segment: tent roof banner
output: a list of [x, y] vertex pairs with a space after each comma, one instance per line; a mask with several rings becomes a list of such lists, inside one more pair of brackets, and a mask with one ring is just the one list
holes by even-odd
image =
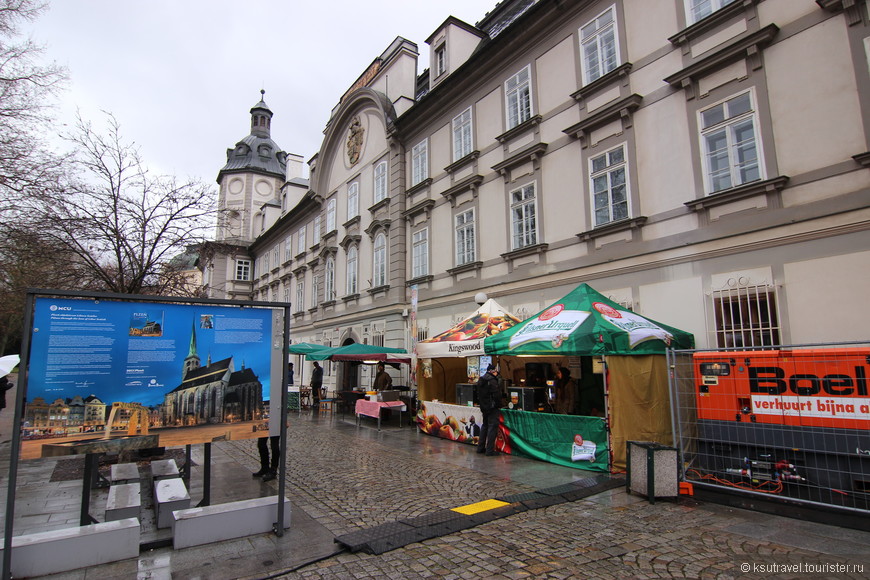
[[307, 354], [306, 360], [313, 361], [329, 360], [338, 361], [351, 361], [374, 360], [388, 362], [408, 362], [409, 356], [404, 349], [387, 347], [382, 347], [358, 343], [352, 343], [344, 346], [333, 348], [327, 348]]
[[483, 341], [486, 337], [494, 335], [519, 324], [520, 320], [492, 299], [488, 299], [472, 314], [449, 329], [431, 338], [417, 343], [416, 350], [418, 357], [425, 358], [454, 357], [476, 356], [485, 354]]
[[694, 338], [692, 334], [657, 322], [628, 310], [596, 291], [586, 284], [582, 284], [571, 292], [536, 315], [501, 333], [485, 339], [486, 354], [515, 355], [525, 354], [540, 355], [566, 355], [570, 356], [601, 355], [663, 354], [667, 348], [684, 349], [694, 349]]

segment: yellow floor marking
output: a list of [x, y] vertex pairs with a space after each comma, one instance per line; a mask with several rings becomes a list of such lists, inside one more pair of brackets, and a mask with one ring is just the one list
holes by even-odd
[[450, 508], [454, 511], [467, 515], [471, 515], [486, 511], [500, 507], [509, 505], [509, 503], [500, 500], [490, 499], [491, 500], [486, 500], [472, 504], [455, 508]]

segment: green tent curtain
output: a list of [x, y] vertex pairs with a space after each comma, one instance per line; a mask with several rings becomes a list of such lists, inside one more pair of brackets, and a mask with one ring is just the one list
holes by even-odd
[[528, 457], [578, 469], [608, 472], [609, 454], [604, 418], [550, 414], [502, 409], [502, 427], [511, 454]]

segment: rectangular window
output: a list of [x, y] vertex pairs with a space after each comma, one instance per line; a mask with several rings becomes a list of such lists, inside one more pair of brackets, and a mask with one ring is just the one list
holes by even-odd
[[736, 0], [686, 0], [687, 24], [690, 25], [708, 16], [714, 12], [735, 1]]
[[262, 264], [263, 268], [261, 273], [259, 274], [264, 275], [270, 270], [270, 263], [269, 254], [267, 251], [262, 257]]
[[355, 245], [347, 248], [347, 269], [346, 292], [349, 295], [354, 295], [358, 293], [358, 251]]
[[348, 185], [347, 202], [347, 219], [349, 220], [358, 216], [359, 214], [359, 187], [357, 182], [354, 182]]
[[387, 161], [382, 161], [375, 166], [374, 173], [374, 202], [376, 203], [381, 201], [387, 197]]
[[471, 109], [470, 107], [454, 118], [452, 122], [454, 155], [452, 160], [456, 161], [468, 155], [472, 152], [472, 122]]
[[590, 160], [590, 190], [592, 194], [592, 205], [595, 218], [595, 226], [599, 226], [629, 217], [627, 174], [624, 146], [620, 146]]
[[327, 202], [326, 221], [326, 233], [332, 232], [336, 230], [336, 212], [337, 202], [335, 196]]
[[304, 308], [304, 280], [299, 280], [296, 284], [296, 300], [294, 312], [303, 312]]
[[273, 250], [273, 266], [274, 268], [278, 268], [280, 264], [280, 249], [279, 245], [276, 245]]
[[713, 193], [762, 179], [762, 169], [760, 165], [756, 131], [756, 117], [751, 92], [746, 92], [704, 110], [700, 112], [700, 121], [706, 193]]
[[240, 259], [236, 261], [236, 265], [235, 280], [240, 281], [251, 281], [251, 261], [246, 259]]
[[531, 103], [530, 74], [530, 66], [526, 67], [505, 82], [506, 111], [507, 115], [507, 129], [513, 128], [530, 119], [532, 114]]
[[316, 308], [319, 303], [319, 292], [320, 288], [318, 276], [314, 273], [312, 278], [311, 293], [311, 308]]
[[456, 244], [456, 265], [459, 266], [476, 261], [476, 247], [475, 232], [474, 209], [470, 209], [456, 215], [455, 220]]
[[313, 225], [313, 236], [312, 243], [313, 245], [317, 244], [321, 241], [322, 235], [322, 219], [320, 215], [318, 215], [314, 218]]
[[284, 262], [291, 260], [292, 256], [292, 236], [288, 236], [285, 240], [284, 245], [285, 250], [284, 253]]
[[446, 52], [444, 44], [435, 49], [435, 76], [437, 77], [443, 74], [446, 70]]
[[375, 238], [374, 244], [373, 265], [373, 287], [385, 286], [387, 283], [387, 255], [386, 238], [383, 233], [379, 233]]
[[516, 250], [537, 244], [536, 196], [534, 182], [511, 192], [511, 207], [512, 249]]
[[717, 345], [721, 348], [733, 347], [738, 348], [774, 346], [781, 344], [778, 324], [776, 287], [767, 285], [743, 286], [712, 292], [715, 313], [716, 337]]
[[428, 275], [428, 229], [423, 229], [412, 234], [412, 277], [416, 278]]
[[289, 285], [285, 285], [283, 289], [283, 300], [286, 304], [290, 302], [290, 297], [291, 293]]
[[304, 252], [306, 247], [306, 229], [303, 225], [298, 232], [297, 237], [297, 243], [298, 251], [300, 254]]
[[412, 181], [411, 186], [416, 185], [422, 182], [428, 178], [428, 150], [427, 140], [423, 140], [412, 148]]
[[619, 56], [615, 18], [615, 5], [606, 10], [580, 29], [580, 35], [584, 80], [585, 85], [603, 76], [617, 67], [619, 60]]

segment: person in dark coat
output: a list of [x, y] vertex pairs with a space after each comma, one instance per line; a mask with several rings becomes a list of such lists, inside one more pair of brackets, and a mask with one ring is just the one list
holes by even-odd
[[479, 404], [483, 418], [477, 450], [477, 453], [485, 453], [489, 456], [495, 455], [495, 443], [498, 431], [500, 412], [502, 405], [502, 394], [498, 379], [499, 370], [491, 363], [485, 374], [478, 380], [477, 387]]
[[2, 376], [4, 377], [0, 377], [0, 410], [5, 409], [6, 407], [6, 392], [14, 387], [14, 385], [6, 376]]
[[313, 405], [313, 409], [319, 409], [323, 376], [323, 369], [317, 361], [313, 362], [314, 369], [311, 378], [311, 389]]
[[[276, 478], [280, 456], [280, 436], [271, 436], [267, 437], [259, 437], [257, 443], [260, 460], [260, 470], [252, 474], [255, 477], [262, 477], [263, 481], [269, 481]], [[269, 443], [271, 443], [271, 461], [269, 453]]]

